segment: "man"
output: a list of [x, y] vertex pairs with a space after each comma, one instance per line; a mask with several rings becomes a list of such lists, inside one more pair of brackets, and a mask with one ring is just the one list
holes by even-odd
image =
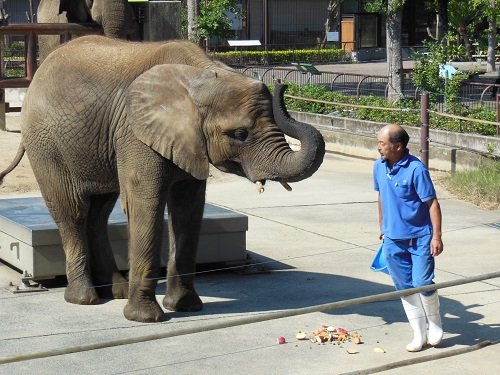
[[[384, 127], [378, 132], [378, 151], [382, 157], [375, 162], [373, 173], [375, 190], [379, 192], [378, 199], [379, 222], [381, 230], [380, 239], [383, 239], [382, 254], [396, 289], [400, 290], [433, 284], [434, 272], [434, 257], [439, 255], [443, 250], [443, 244], [441, 238], [441, 211], [434, 187], [427, 169], [419, 159], [409, 153], [407, 146], [409, 139], [407, 132], [399, 125], [392, 124]], [[433, 346], [441, 342], [443, 333], [439, 311], [439, 299], [436, 291], [408, 295], [401, 298], [405, 312], [414, 333], [414, 338], [405, 348], [411, 352], [418, 352], [427, 343]]]

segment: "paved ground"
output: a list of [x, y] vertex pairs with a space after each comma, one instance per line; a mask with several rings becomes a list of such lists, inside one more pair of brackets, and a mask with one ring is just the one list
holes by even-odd
[[[361, 74], [381, 76], [386, 76], [388, 73], [388, 66], [386, 61], [359, 61], [361, 62], [353, 63], [322, 64], [316, 66], [319, 71], [326, 72]], [[482, 73], [477, 76], [480, 79], [494, 80], [497, 76], [497, 72], [486, 73], [486, 61], [480, 62], [454, 62], [451, 64], [460, 70], [467, 71], [473, 70]], [[413, 69], [415, 64], [414, 60], [403, 60], [403, 69]]]
[[[141, 324], [127, 321], [122, 314], [124, 300], [108, 301], [95, 307], [66, 304], [63, 299], [63, 285], [47, 284], [51, 291], [29, 295], [15, 295], [2, 288], [10, 281], [17, 281], [19, 275], [0, 264], [0, 357], [13, 357], [36, 352], [45, 352], [91, 344], [192, 329], [190, 334], [120, 346], [0, 365], [0, 374], [174, 374], [339, 374], [359, 371], [410, 359], [423, 362], [390, 370], [387, 374], [423, 374], [428, 372], [443, 374], [486, 374], [498, 365], [500, 330], [500, 278], [440, 290], [445, 337], [441, 347], [428, 349], [418, 353], [407, 353], [404, 348], [410, 338], [410, 329], [399, 300], [372, 303], [324, 312], [318, 312], [270, 321], [204, 332], [204, 327], [237, 318], [257, 316], [274, 311], [294, 309], [393, 291], [388, 276], [370, 271], [369, 266], [378, 246], [378, 236], [375, 195], [371, 187], [371, 162], [328, 153], [319, 171], [310, 179], [293, 185], [294, 191], [289, 193], [276, 183], [266, 184], [266, 193], [259, 195], [253, 185], [240, 178], [231, 178], [208, 185], [207, 201], [249, 215], [247, 248], [254, 262], [262, 262], [268, 272], [244, 274], [228, 270], [198, 274], [196, 285], [206, 307], [199, 313], [168, 313], [166, 322], [155, 324]], [[500, 211], [485, 211], [450, 197], [439, 189], [442, 207], [445, 251], [437, 260], [437, 283], [498, 271], [500, 263], [500, 230], [488, 224], [500, 223]], [[360, 333], [364, 343], [360, 345], [350, 343], [339, 346], [294, 340], [298, 330], [312, 332], [322, 325], [332, 325]], [[484, 340], [490, 340], [495, 344], [466, 354], [426, 361], [429, 356], [452, 354], [457, 349], [467, 348]], [[277, 336], [284, 336], [289, 343], [279, 346], [276, 341]], [[165, 285], [161, 281], [156, 296], [161, 300]], [[349, 348], [355, 348], [359, 353], [347, 354]], [[383, 348], [385, 353], [374, 352], [374, 348]]]

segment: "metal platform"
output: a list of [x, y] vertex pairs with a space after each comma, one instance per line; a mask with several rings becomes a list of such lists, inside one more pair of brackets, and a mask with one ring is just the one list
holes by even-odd
[[[65, 274], [65, 258], [58, 229], [41, 197], [28, 198], [0, 199], [0, 258], [11, 265], [32, 275], [34, 279], [43, 279]], [[244, 215], [210, 204], [206, 204], [202, 224], [197, 259], [197, 264], [216, 263], [239, 263], [246, 261], [246, 232], [248, 228], [248, 217]], [[128, 270], [127, 243], [127, 221], [118, 202], [110, 215], [108, 226], [108, 231], [114, 255], [119, 269]], [[168, 250], [167, 230], [164, 230], [162, 245], [162, 256], [161, 265], [165, 267]], [[167, 225], [168, 217], [165, 213], [164, 221]]]

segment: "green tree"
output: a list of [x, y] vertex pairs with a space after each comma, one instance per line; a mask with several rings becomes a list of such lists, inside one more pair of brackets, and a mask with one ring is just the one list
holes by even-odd
[[191, 42], [199, 43], [200, 40], [197, 28], [197, 20], [199, 13], [199, 4], [200, 6], [199, 0], [187, 0], [186, 8], [187, 28], [187, 37]]
[[238, 15], [239, 10], [236, 6], [236, 0], [201, 0], [200, 3], [199, 14], [197, 20], [197, 26], [199, 37], [204, 38], [219, 37], [224, 38], [229, 36], [231, 32], [231, 21], [227, 14], [228, 11]]
[[472, 4], [483, 9], [488, 21], [488, 40], [487, 63], [487, 71], [490, 72], [496, 70], [495, 62], [496, 58], [497, 36], [497, 29], [498, 19], [500, 16], [500, 0], [472, 0]]
[[473, 50], [470, 33], [475, 22], [482, 19], [484, 20], [482, 7], [460, 0], [450, 0], [448, 16], [450, 27], [453, 30], [460, 36], [458, 41], [463, 43], [467, 53], [468, 59], [472, 61]]
[[327, 8], [328, 14], [327, 19], [325, 23], [325, 34], [323, 40], [323, 45], [326, 45], [327, 41], [327, 33], [331, 31], [339, 31], [340, 12], [341, 6], [344, 0], [330, 0]]
[[388, 99], [394, 102], [399, 100], [403, 97], [402, 92], [403, 76], [402, 47], [401, 42], [402, 22], [403, 20], [402, 11], [406, 0], [369, 0], [365, 5], [366, 11], [384, 13], [386, 16], [386, 50], [388, 69]]

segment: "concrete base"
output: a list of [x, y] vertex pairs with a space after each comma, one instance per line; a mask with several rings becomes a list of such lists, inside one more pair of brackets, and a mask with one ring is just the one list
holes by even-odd
[[[0, 259], [23, 271], [28, 271], [36, 279], [51, 278], [60, 275], [65, 275], [65, 258], [58, 229], [41, 197], [33, 198], [0, 199]], [[246, 232], [248, 228], [248, 217], [238, 213], [212, 205], [206, 203], [202, 224], [197, 259], [197, 264], [214, 263], [243, 263], [246, 258]], [[108, 232], [115, 257], [119, 270], [128, 270], [127, 231], [127, 220], [118, 202], [110, 215], [108, 226]], [[162, 240], [162, 254], [161, 265], [166, 266], [168, 251], [167, 231], [165, 228]], [[165, 214], [164, 221], [166, 226], [169, 217]]]

